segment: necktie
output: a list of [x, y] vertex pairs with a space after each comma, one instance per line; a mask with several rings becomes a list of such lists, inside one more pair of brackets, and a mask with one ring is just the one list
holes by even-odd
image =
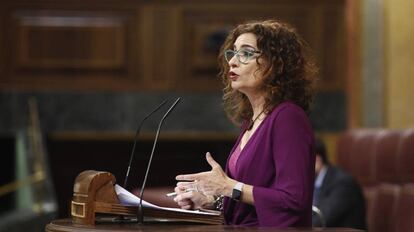
[[320, 187], [316, 187], [315, 185], [314, 189], [313, 198], [313, 205], [316, 205], [319, 198], [320, 191]]

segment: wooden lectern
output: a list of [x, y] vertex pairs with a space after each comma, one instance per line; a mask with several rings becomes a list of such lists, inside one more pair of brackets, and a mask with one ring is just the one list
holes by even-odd
[[[136, 206], [127, 206], [121, 205], [114, 188], [117, 179], [111, 174], [112, 173], [92, 170], [88, 170], [81, 173], [76, 177], [73, 190], [73, 198], [71, 202], [71, 215], [74, 224], [89, 225], [94, 225], [98, 214], [114, 215], [121, 216], [119, 215], [137, 217], [138, 207]], [[154, 208], [144, 208], [143, 211], [145, 217], [165, 220], [193, 222], [207, 224], [223, 224], [223, 219], [222, 215], [218, 215], [194, 214], [186, 212], [171, 211]]]
[[[144, 208], [144, 216], [156, 219], [161, 219], [162, 224], [155, 220], [150, 223], [141, 224], [135, 223], [112, 223], [115, 221], [109, 221], [99, 220], [97, 214], [122, 215], [126, 215], [136, 217], [138, 207], [121, 205], [114, 188], [116, 180], [112, 173], [89, 170], [79, 174], [75, 180], [73, 198], [71, 205], [71, 211], [72, 219], [63, 219], [55, 220], [48, 224], [45, 229], [46, 232], [61, 232], [86, 231], [90, 232], [111, 231], [123, 231], [127, 232], [140, 231], [147, 231], [156, 232], [167, 231], [171, 232], [180, 231], [188, 231], [207, 232], [216, 231], [220, 232], [231, 231], [237, 232], [246, 231], [277, 232], [313, 232], [317, 231], [330, 232], [362, 232], [361, 230], [357, 230], [346, 228], [294, 228], [280, 229], [269, 227], [243, 227], [222, 225], [223, 219], [222, 215], [201, 215], [183, 212], [178, 212], [159, 209], [148, 208]], [[95, 225], [96, 219], [99, 223]]]

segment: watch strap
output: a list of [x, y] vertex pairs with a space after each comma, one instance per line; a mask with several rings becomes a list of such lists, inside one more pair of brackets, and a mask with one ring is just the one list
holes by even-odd
[[233, 188], [232, 194], [231, 198], [235, 200], [239, 200], [241, 199], [242, 189], [244, 184], [240, 182], [237, 182]]

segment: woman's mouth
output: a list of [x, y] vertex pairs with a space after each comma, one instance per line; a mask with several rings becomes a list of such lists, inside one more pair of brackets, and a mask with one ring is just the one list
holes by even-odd
[[229, 78], [233, 81], [238, 80], [236, 79], [240, 76], [235, 73], [231, 71], [230, 70], [228, 77], [229, 75]]

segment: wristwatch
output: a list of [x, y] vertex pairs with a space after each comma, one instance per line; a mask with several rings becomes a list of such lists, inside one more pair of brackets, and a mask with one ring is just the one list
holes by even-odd
[[244, 184], [240, 182], [237, 182], [233, 188], [233, 189], [232, 193], [231, 198], [238, 201], [241, 199], [242, 189]]

